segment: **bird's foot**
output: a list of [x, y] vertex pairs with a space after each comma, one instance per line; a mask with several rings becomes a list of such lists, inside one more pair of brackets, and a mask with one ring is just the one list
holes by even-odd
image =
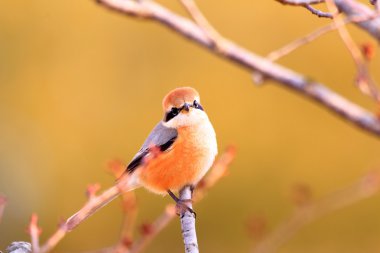
[[186, 204], [188, 203], [192, 203], [192, 200], [190, 199], [180, 200], [176, 201], [176, 213], [178, 216], [182, 215], [187, 211], [188, 211], [195, 216], [193, 217], [196, 218], [196, 212]]

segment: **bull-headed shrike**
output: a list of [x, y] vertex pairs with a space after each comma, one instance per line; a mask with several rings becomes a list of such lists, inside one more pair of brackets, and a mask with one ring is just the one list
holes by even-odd
[[[210, 121], [200, 102], [200, 98], [198, 92], [194, 89], [190, 87], [181, 87], [170, 91], [164, 98], [162, 104], [164, 112], [164, 118], [156, 125], [147, 138], [142, 146], [127, 167], [126, 172], [130, 177], [126, 190], [132, 190], [142, 186], [155, 193], [164, 195], [168, 193], [178, 204], [181, 201], [172, 193], [180, 190], [184, 187], [189, 185], [193, 188], [202, 178], [211, 167], [217, 154], [217, 147], [216, 134]], [[151, 151], [152, 146], [156, 148], [161, 152], [155, 157], [151, 159], [148, 158], [153, 155]]]

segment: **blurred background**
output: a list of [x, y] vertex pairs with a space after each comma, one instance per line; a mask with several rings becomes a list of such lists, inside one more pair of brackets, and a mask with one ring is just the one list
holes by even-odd
[[[60, 218], [66, 218], [79, 209], [85, 200], [84, 190], [89, 183], [99, 182], [104, 188], [113, 185], [114, 179], [105, 170], [107, 162], [116, 158], [128, 163], [155, 124], [162, 118], [161, 100], [168, 91], [178, 86], [191, 85], [200, 92], [203, 104], [217, 132], [220, 153], [229, 143], [238, 146], [238, 153], [228, 176], [222, 179], [196, 207], [199, 242], [202, 252], [248, 252], [253, 243], [246, 228], [247, 221], [254, 215], [265, 216], [269, 232], [291, 214], [294, 206], [289, 197], [293, 184], [304, 183], [311, 187], [314, 198], [319, 198], [348, 185], [380, 165], [379, 140], [342, 120], [318, 105], [270, 81], [259, 87], [252, 83], [251, 74], [229, 62], [224, 61], [157, 24], [116, 14], [90, 1], [4, 0], [0, 12], [0, 192], [8, 197], [8, 202], [0, 229], [0, 249], [4, 249], [13, 241], [30, 239], [25, 232], [31, 213], [38, 212], [43, 230], [42, 241], [54, 231]], [[264, 55], [329, 22], [312, 15], [303, 8], [283, 6], [275, 1], [224, 1], [211, 0], [199, 2], [200, 7], [211, 22], [222, 34], [258, 54]], [[279, 252], [379, 252], [380, 212], [379, 195], [332, 213], [305, 227], [281, 248]], [[332, 32], [280, 60], [281, 64], [320, 81], [374, 113], [378, 108], [369, 98], [361, 94], [353, 85], [355, 70], [352, 59], [336, 32]], [[120, 202], [116, 200], [71, 232], [59, 245], [55, 252], [79, 252], [109, 246], [118, 240], [122, 216]], [[171, 201], [139, 188], [137, 195], [139, 206], [139, 222], [153, 221]], [[155, 239], [146, 252], [183, 252], [179, 223], [177, 219]], [[361, 30], [351, 26], [350, 31], [359, 44], [371, 42], [377, 48], [377, 43]], [[380, 82], [380, 59], [377, 55], [370, 65], [374, 78]], [[166, 0], [160, 2], [179, 13], [186, 14], [178, 2]]]

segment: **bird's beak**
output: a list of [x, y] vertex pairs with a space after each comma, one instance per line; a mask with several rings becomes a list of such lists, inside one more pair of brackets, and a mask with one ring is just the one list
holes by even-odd
[[190, 107], [186, 102], [183, 106], [181, 111], [185, 113], [189, 112], [190, 108]]

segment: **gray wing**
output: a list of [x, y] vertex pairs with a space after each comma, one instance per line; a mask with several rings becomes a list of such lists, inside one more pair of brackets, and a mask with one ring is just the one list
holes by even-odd
[[176, 129], [172, 128], [165, 127], [162, 123], [162, 121], [160, 121], [151, 132], [138, 152], [134, 157], [127, 167], [126, 172], [131, 173], [143, 162], [143, 158], [149, 153], [149, 146], [153, 145], [159, 147], [161, 151], [165, 151], [173, 144], [177, 137], [178, 133]]

